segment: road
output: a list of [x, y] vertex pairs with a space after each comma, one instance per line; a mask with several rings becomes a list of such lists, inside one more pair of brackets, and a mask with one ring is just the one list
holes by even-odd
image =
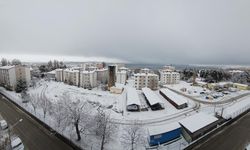
[[5, 120], [11, 125], [15, 124], [22, 117], [23, 121], [13, 128], [13, 132], [19, 136], [22, 140], [27, 150], [70, 150], [74, 149], [72, 148], [52, 134], [46, 129], [34, 120], [32, 119], [19, 109], [13, 104], [9, 102], [5, 99], [0, 96], [0, 112]]
[[197, 148], [194, 149], [199, 150], [244, 150], [246, 144], [249, 143], [250, 143], [250, 113], [248, 113], [242, 118], [236, 122], [231, 125], [227, 127], [219, 133], [218, 133], [211, 138], [205, 143], [201, 145]]

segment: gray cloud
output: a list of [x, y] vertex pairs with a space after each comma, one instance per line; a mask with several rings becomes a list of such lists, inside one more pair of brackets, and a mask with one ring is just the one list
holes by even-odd
[[92, 57], [109, 57], [139, 63], [205, 63], [212, 64], [216, 63], [223, 64], [249, 64], [250, 46], [249, 42], [250, 38], [250, 1], [242, 0], [233, 1], [229, 0], [192, 0], [188, 1], [182, 0], [160, 0], [156, 1], [148, 0], [108, 0], [104, 1], [90, 0], [43, 0], [39, 1], [27, 0], [20, 1], [16, 0], [11, 1], [7, 0], [0, 1], [0, 54], [14, 54], [61, 55]]

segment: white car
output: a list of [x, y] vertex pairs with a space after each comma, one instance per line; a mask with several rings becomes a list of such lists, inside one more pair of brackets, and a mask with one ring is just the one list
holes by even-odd
[[24, 150], [24, 146], [20, 138], [18, 137], [15, 137], [11, 138], [11, 146], [12, 150]]
[[1, 120], [0, 122], [0, 126], [3, 131], [5, 129], [8, 128], [8, 125], [6, 121], [5, 120]]

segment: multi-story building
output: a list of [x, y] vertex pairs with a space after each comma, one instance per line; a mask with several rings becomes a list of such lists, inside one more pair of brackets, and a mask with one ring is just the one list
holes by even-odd
[[115, 86], [116, 78], [116, 71], [117, 73], [116, 68], [118, 68], [114, 65], [110, 65], [109, 67], [108, 65], [108, 73], [109, 77], [108, 80], [108, 86], [109, 88], [113, 86]]
[[55, 77], [56, 81], [64, 82], [62, 81], [64, 81], [63, 78], [64, 80], [63, 73], [63, 69], [56, 69], [55, 72]]
[[84, 88], [93, 88], [97, 86], [97, 72], [95, 71], [82, 71], [80, 77], [80, 86]]
[[16, 87], [18, 81], [21, 80], [26, 81], [27, 85], [29, 84], [31, 79], [30, 72], [30, 68], [28, 67], [17, 65], [19, 66], [6, 66], [0, 67], [0, 84], [12, 90], [14, 90]]
[[107, 84], [108, 82], [108, 77], [109, 77], [108, 73], [108, 69], [103, 69], [105, 68], [101, 69], [97, 69], [96, 71], [97, 75], [97, 81], [103, 84]]
[[85, 88], [93, 88], [97, 86], [97, 72], [95, 70], [91, 71], [80, 71], [78, 68], [77, 70], [73, 69], [67, 69], [63, 70], [61, 69], [57, 69], [56, 72], [56, 81], [60, 81], [71, 85], [79, 86]]
[[79, 70], [75, 70], [67, 69], [63, 71], [63, 81], [68, 84], [78, 86], [79, 84]]
[[160, 73], [160, 80], [161, 84], [178, 84], [180, 81], [180, 74], [177, 72], [175, 72], [171, 70], [167, 69], [164, 69], [159, 71]]
[[136, 73], [138, 74], [134, 74], [135, 85], [134, 85], [137, 90], [141, 90], [142, 88], [147, 87], [153, 90], [157, 90], [158, 89], [159, 81], [159, 76], [157, 74], [149, 73]]
[[126, 84], [127, 76], [127, 72], [125, 71], [118, 71], [116, 74], [116, 83], [125, 84]]

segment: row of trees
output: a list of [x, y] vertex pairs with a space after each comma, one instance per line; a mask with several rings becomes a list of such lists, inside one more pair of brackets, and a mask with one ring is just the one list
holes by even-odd
[[[85, 100], [74, 98], [74, 99], [69, 95], [64, 93], [62, 99], [52, 104], [52, 103], [45, 95], [45, 90], [43, 90], [41, 94], [28, 94], [27, 98], [28, 98], [34, 110], [35, 114], [36, 114], [38, 108], [42, 109], [44, 120], [49, 113], [54, 119], [56, 123], [56, 128], [60, 130], [60, 133], [68, 127], [74, 128], [76, 136], [76, 140], [78, 141], [82, 140], [82, 135], [87, 136], [91, 136], [95, 135], [100, 142], [100, 149], [104, 150], [105, 144], [109, 142], [112, 138], [112, 137], [116, 132], [119, 126], [112, 121], [110, 114], [105, 112], [105, 111], [101, 106], [96, 109], [89, 103]], [[145, 144], [145, 133], [140, 122], [136, 121], [130, 125], [123, 128], [123, 133], [120, 140], [124, 147], [134, 150], [137, 146], [141, 144]]]
[[226, 72], [223, 70], [209, 69], [211, 70], [200, 70], [200, 77], [205, 79], [206, 82], [218, 82], [228, 80], [232, 79], [231, 78], [231, 77], [230, 73]]
[[39, 68], [40, 72], [47, 72], [60, 68], [66, 68], [66, 65], [61, 61], [56, 60], [52, 61], [51, 60], [45, 65], [41, 65]]
[[13, 59], [11, 62], [5, 58], [2, 58], [1, 60], [1, 64], [2, 66], [13, 65], [21, 65], [22, 64], [20, 60], [18, 59]]

